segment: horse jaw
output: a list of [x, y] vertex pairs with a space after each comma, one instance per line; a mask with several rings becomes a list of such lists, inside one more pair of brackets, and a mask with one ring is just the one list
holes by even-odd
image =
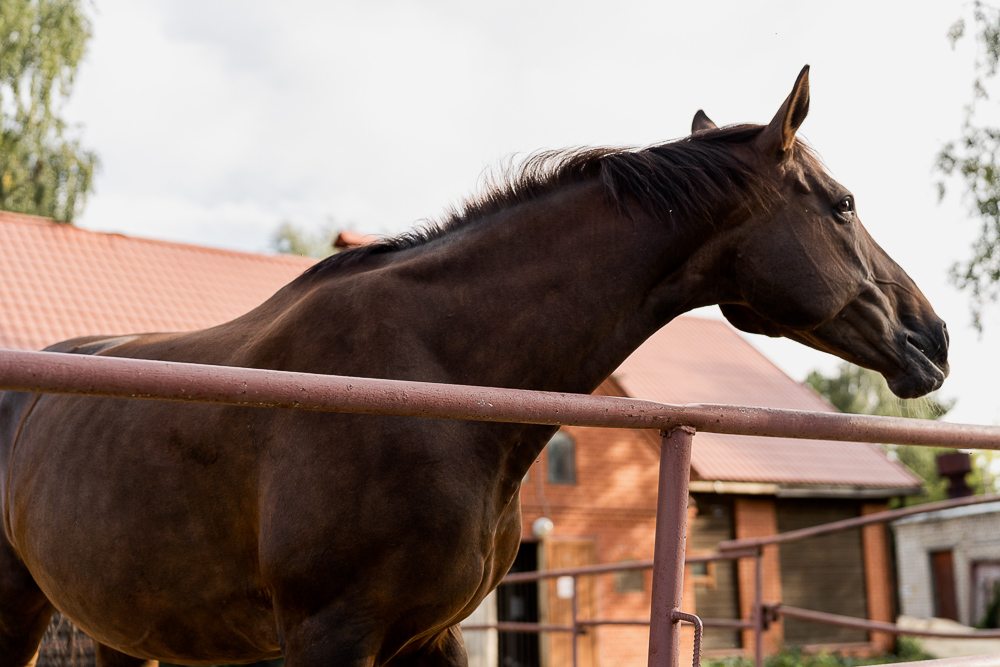
[[868, 309], [849, 308], [831, 320], [814, 329], [801, 331], [786, 327], [766, 319], [745, 305], [721, 304], [720, 309], [730, 324], [742, 331], [774, 337], [784, 337], [880, 373], [884, 376], [892, 392], [900, 398], [917, 398], [940, 388], [949, 372], [947, 357], [948, 337], [944, 323], [934, 315], [914, 321], [909, 327], [900, 324], [890, 328], [884, 321], [871, 317], [872, 311]]
[[875, 320], [867, 309], [849, 308], [832, 320], [810, 331], [788, 332], [785, 336], [814, 348], [828, 352], [853, 363], [877, 371], [884, 376], [891, 391], [900, 398], [916, 398], [927, 394], [941, 387], [949, 372], [947, 357], [948, 339], [945, 324], [934, 315], [907, 324], [897, 323], [888, 324], [885, 320]]

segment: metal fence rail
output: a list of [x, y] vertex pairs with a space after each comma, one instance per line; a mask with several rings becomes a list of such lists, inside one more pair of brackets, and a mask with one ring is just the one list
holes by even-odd
[[[630, 399], [508, 389], [320, 375], [267, 370], [43, 352], [0, 350], [0, 390], [94, 395], [136, 399], [217, 403], [240, 406], [503, 422], [653, 429], [662, 431], [659, 492], [654, 553], [649, 666], [677, 666], [679, 660], [678, 623], [701, 621], [680, 611], [686, 534], [686, 510], [692, 441], [696, 430], [729, 434], [939, 446], [957, 448], [1000, 449], [1000, 428], [892, 418], [726, 405], [673, 405]], [[760, 628], [764, 616], [758, 613], [753, 622]]]
[[505, 422], [669, 430], [681, 425], [710, 433], [936, 446], [956, 448], [1000, 449], [1000, 427], [995, 427], [909, 419], [716, 404], [673, 405], [626, 398], [338, 376], [172, 362], [0, 349], [0, 389], [132, 398], [355, 413]]
[[[754, 631], [755, 664], [759, 667], [763, 664], [761, 636], [767, 625], [781, 617], [796, 618], [812, 622], [896, 635], [933, 638], [962, 639], [1000, 639], [1000, 629], [959, 632], [903, 628], [893, 623], [852, 617], [787, 605], [776, 601], [763, 602], [757, 581], [750, 619], [701, 618], [703, 628], [721, 628]], [[755, 559], [755, 568], [759, 568], [763, 547], [789, 543], [821, 535], [877, 524], [882, 524], [913, 515], [947, 509], [1000, 502], [1000, 495], [983, 495], [935, 502], [836, 521], [764, 537], [720, 542], [717, 553], [687, 556], [684, 565], [750, 558]], [[542, 633], [549, 632], [573, 633], [574, 640], [588, 628], [604, 626], [650, 626], [650, 619], [579, 618], [574, 614], [569, 624], [555, 626], [538, 623], [463, 624], [462, 629], [468, 631], [497, 630], [503, 632]], [[506, 576], [500, 585], [540, 581], [564, 577], [573, 577], [572, 608], [576, 609], [577, 578], [653, 568], [654, 560], [513, 573]]]

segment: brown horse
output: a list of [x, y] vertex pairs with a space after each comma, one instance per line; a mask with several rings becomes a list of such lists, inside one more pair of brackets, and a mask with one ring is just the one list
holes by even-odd
[[[509, 568], [520, 540], [519, 483], [554, 430], [550, 427], [284, 411], [9, 392], [0, 403], [0, 452], [4, 531], [0, 544], [0, 666], [22, 666], [30, 660], [54, 605], [100, 643], [102, 665], [137, 665], [154, 658], [193, 664], [246, 661], [285, 655], [287, 667], [461, 665], [467, 661], [457, 624], [473, 611]], [[344, 253], [318, 263], [258, 308], [231, 322], [203, 331], [72, 340], [53, 347], [60, 351], [296, 371], [575, 392], [590, 392], [653, 332], [687, 309], [717, 303], [737, 326], [771, 335], [783, 335], [880, 371], [901, 397], [937, 389], [947, 373], [947, 337], [944, 325], [909, 277], [874, 243], [858, 220], [853, 197], [794, 135], [807, 114], [809, 95], [806, 68], [770, 124], [717, 127], [699, 111], [691, 137], [641, 150], [599, 149], [539, 155], [505, 186], [496, 187], [439, 227]]]

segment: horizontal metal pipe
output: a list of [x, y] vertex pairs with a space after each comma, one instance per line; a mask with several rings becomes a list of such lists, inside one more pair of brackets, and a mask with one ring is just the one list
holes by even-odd
[[703, 627], [710, 628], [734, 629], [741, 630], [753, 630], [756, 624], [752, 621], [736, 619], [708, 618], [702, 618]]
[[773, 609], [781, 616], [820, 623], [899, 635], [926, 637], [960, 639], [1000, 639], [1000, 629], [992, 630], [977, 630], [966, 633], [909, 629], [904, 629], [897, 625], [892, 623], [863, 619], [783, 605], [774, 605]]
[[574, 633], [575, 631], [574, 627], [570, 625], [559, 625], [513, 622], [502, 622], [493, 624], [461, 624], [460, 627], [463, 631], [479, 631], [496, 630], [501, 632], [524, 633], [541, 633], [545, 632]]
[[[524, 623], [499, 623], [497, 624], [477, 624], [461, 625], [463, 630], [478, 631], [494, 629], [501, 631], [532, 632], [544, 632], [548, 631], [559, 632], [572, 632], [572, 626], [552, 626]], [[614, 626], [650, 626], [650, 619], [579, 619], [576, 624], [581, 627]], [[741, 629], [752, 629], [754, 623], [735, 619], [702, 618], [703, 627], [710, 628]], [[505, 630], [508, 626], [516, 627], [516, 630]]]
[[613, 626], [644, 626], [648, 627], [650, 623], [649, 619], [578, 619], [577, 624], [582, 627]]
[[[703, 627], [710, 628], [737, 629], [751, 629], [755, 626], [753, 622], [736, 619], [708, 618], [702, 618], [701, 620]], [[607, 625], [630, 626], [649, 626], [649, 619], [587, 619], [578, 621], [578, 625], [583, 626], [598, 626]]]
[[708, 432], [795, 438], [806, 438], [988, 449], [1000, 449], [1000, 428], [909, 419], [712, 404], [674, 405], [624, 398], [337, 376], [47, 352], [0, 350], [0, 389], [190, 402], [207, 402], [243, 406], [486, 421], [668, 430], [681, 424]]
[[532, 582], [568, 576], [576, 576], [597, 575], [622, 571], [646, 570], [652, 568], [652, 560], [647, 561], [638, 561], [626, 563], [619, 563], [572, 568], [557, 568], [549, 570], [530, 571], [511, 573], [502, 579], [501, 584], [512, 584]]
[[1000, 667], [1000, 656], [994, 655], [981, 655], [979, 656], [971, 656], [920, 661], [901, 663], [895, 663], [893, 667]]
[[941, 510], [993, 502], [1000, 502], [1000, 495], [993, 494], [952, 499], [921, 504], [904, 508], [879, 512], [790, 531], [769, 536], [722, 541], [717, 547], [720, 552], [734, 552], [742, 553], [747, 550], [769, 545], [791, 542], [868, 525], [888, 522], [918, 514]]
[[[648, 570], [653, 567], [653, 560], [639, 560], [628, 562], [623, 562], [571, 568], [558, 568], [546, 570], [519, 572], [508, 574], [500, 583], [511, 584], [529, 582], [568, 576], [588, 576], [627, 571]], [[725, 553], [702, 554], [685, 557], [685, 564], [704, 563], [752, 557], [756, 556], [756, 550], [752, 549], [730, 550]]]

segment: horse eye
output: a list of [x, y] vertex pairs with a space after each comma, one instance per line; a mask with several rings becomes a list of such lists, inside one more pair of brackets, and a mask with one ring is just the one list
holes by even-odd
[[852, 196], [844, 196], [838, 203], [836, 208], [839, 213], [844, 214], [849, 214], [854, 212], [854, 201]]

